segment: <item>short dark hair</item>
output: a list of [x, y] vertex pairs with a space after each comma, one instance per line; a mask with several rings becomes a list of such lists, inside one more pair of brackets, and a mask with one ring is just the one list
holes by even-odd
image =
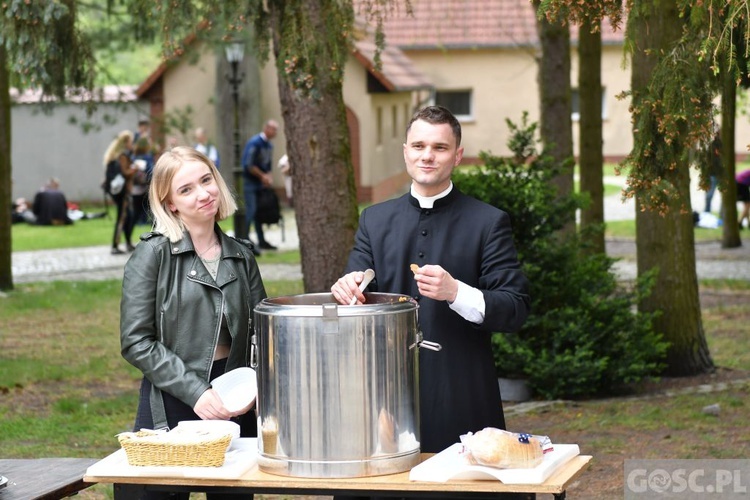
[[455, 116], [446, 108], [442, 106], [434, 105], [422, 108], [414, 113], [406, 129], [407, 137], [413, 123], [418, 120], [422, 120], [432, 124], [441, 124], [446, 123], [450, 126], [456, 139], [456, 145], [460, 146], [462, 137], [461, 126]]

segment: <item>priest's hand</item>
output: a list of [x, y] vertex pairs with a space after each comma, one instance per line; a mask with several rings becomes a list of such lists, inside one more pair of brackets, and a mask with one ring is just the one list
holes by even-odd
[[426, 265], [417, 269], [415, 273], [414, 278], [417, 283], [418, 289], [421, 295], [435, 300], [452, 302], [455, 301], [458, 291], [458, 282], [444, 269], [438, 265]]

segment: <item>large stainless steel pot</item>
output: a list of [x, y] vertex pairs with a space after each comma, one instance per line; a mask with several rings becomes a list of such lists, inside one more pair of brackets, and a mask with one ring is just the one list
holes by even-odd
[[272, 298], [262, 301], [255, 309], [255, 333], [253, 337], [253, 358], [258, 378], [259, 450], [259, 467], [266, 472], [297, 477], [357, 477], [404, 472], [418, 463], [420, 453], [418, 371], [418, 352], [420, 345], [439, 351], [439, 346], [422, 341], [418, 326], [417, 303], [403, 294], [366, 293], [366, 305], [345, 306], [337, 305], [332, 295], [321, 293]]

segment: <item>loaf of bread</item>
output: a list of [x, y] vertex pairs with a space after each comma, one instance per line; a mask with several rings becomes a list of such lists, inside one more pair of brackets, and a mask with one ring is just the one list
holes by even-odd
[[540, 440], [528, 434], [515, 433], [495, 428], [487, 427], [475, 433], [470, 433], [460, 437], [465, 449], [465, 456], [470, 463], [499, 468], [534, 468], [543, 460], [543, 449]]

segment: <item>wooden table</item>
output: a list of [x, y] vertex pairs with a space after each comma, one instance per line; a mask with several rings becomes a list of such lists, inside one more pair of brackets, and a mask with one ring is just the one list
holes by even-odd
[[[409, 480], [409, 472], [374, 477], [324, 479], [298, 478], [267, 474], [255, 467], [239, 478], [228, 480], [181, 478], [84, 476], [84, 481], [95, 483], [111, 483], [116, 485], [137, 484], [156, 490], [222, 492], [252, 494], [315, 495], [342, 495], [432, 497], [454, 498], [458, 495], [466, 496], [513, 492], [553, 494], [556, 499], [564, 499], [567, 487], [587, 468], [592, 456], [579, 455], [568, 462], [542, 484], [504, 484], [498, 481], [452, 481], [443, 483], [415, 482]], [[432, 454], [421, 454], [421, 461], [427, 460]]]
[[8, 478], [8, 485], [0, 490], [0, 500], [60, 499], [73, 494], [92, 485], [83, 481], [83, 477], [88, 467], [96, 463], [99, 459], [81, 458], [43, 458], [39, 459], [0, 459], [0, 475]]

